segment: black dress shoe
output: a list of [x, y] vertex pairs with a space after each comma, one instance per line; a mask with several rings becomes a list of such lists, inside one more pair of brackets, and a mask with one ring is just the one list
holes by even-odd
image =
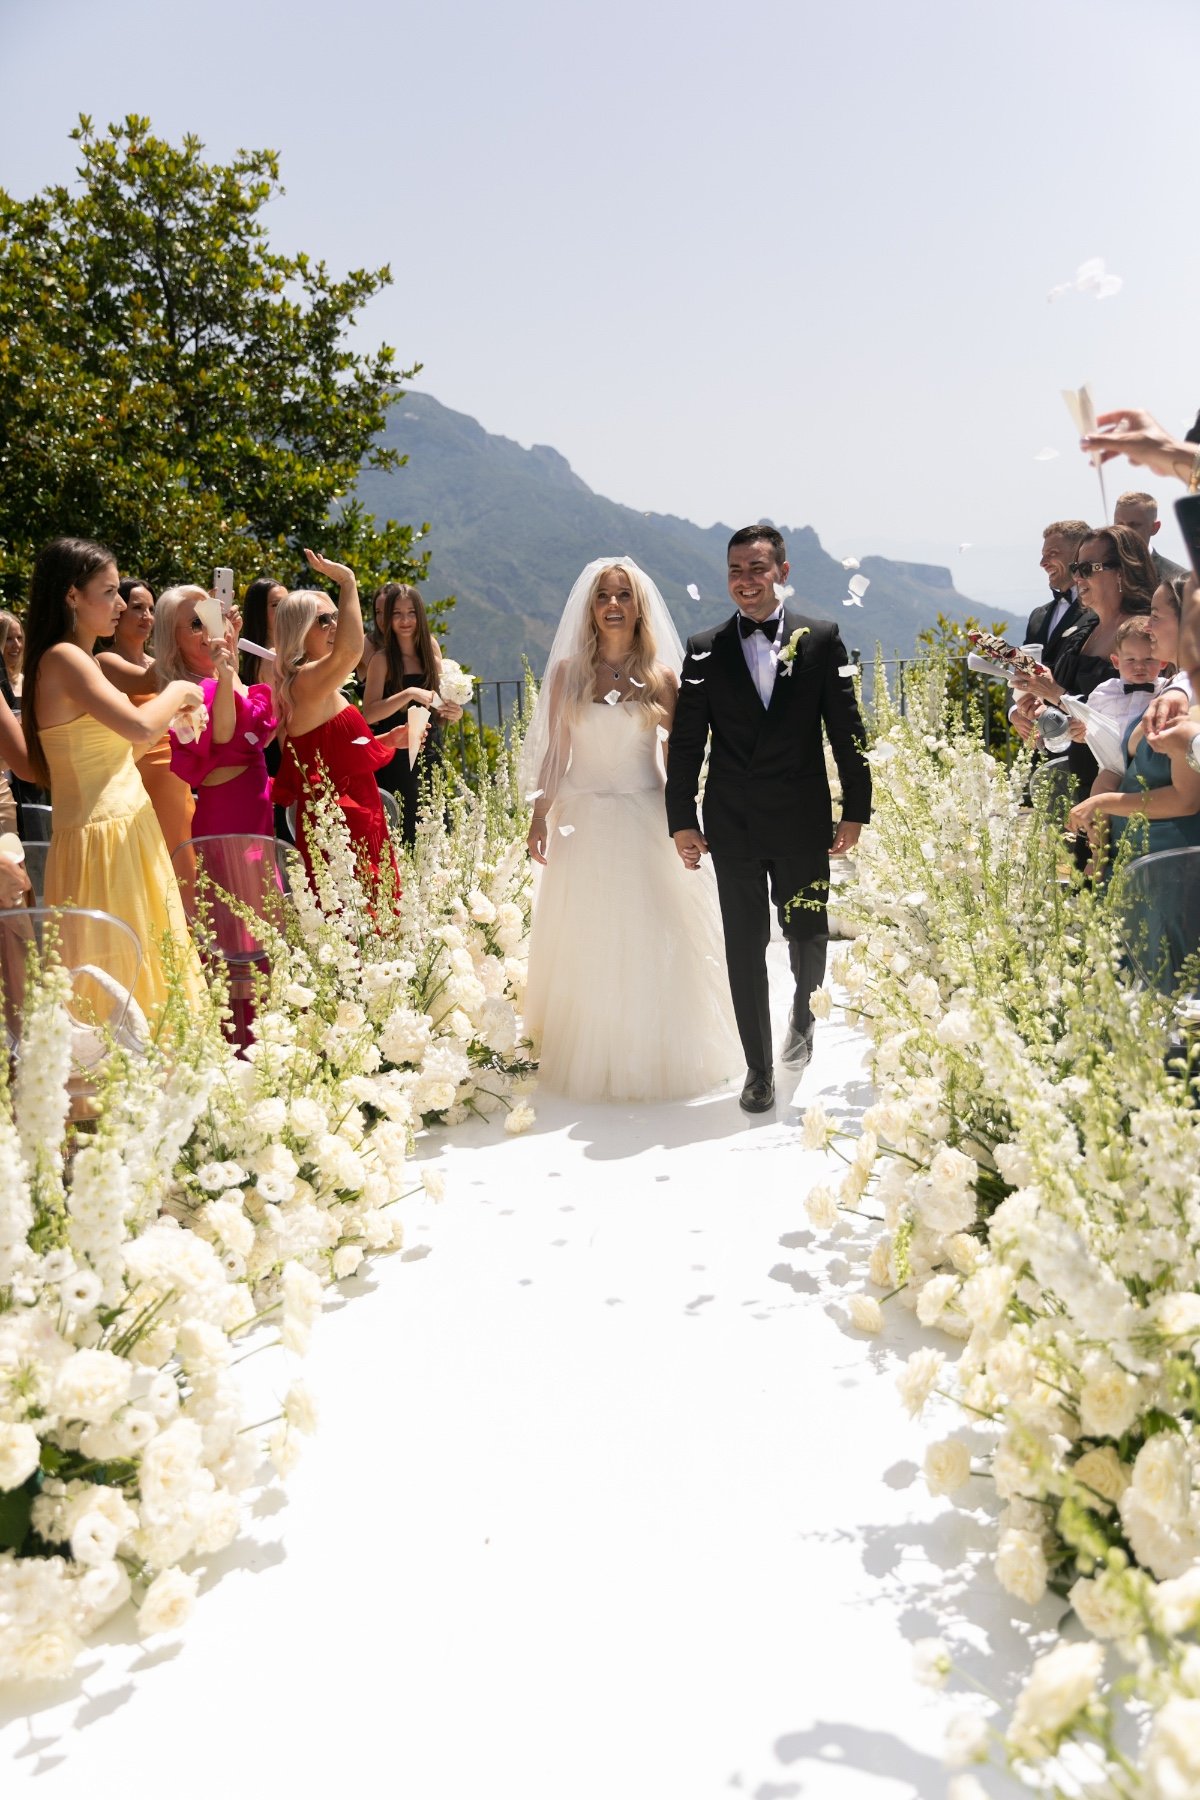
[[780, 1054], [780, 1061], [788, 1069], [797, 1072], [803, 1071], [811, 1060], [815, 1030], [815, 1022], [810, 1022], [808, 1026], [801, 1029], [790, 1023]]
[[739, 1104], [744, 1111], [751, 1113], [762, 1113], [772, 1108], [775, 1098], [773, 1077], [770, 1073], [748, 1068], [746, 1079], [740, 1097]]

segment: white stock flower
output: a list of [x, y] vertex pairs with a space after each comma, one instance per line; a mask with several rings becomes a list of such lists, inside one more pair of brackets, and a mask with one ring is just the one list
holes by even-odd
[[1028, 1761], [1041, 1761], [1054, 1752], [1063, 1734], [1092, 1702], [1104, 1663], [1105, 1651], [1100, 1643], [1063, 1643], [1036, 1661], [1018, 1700], [1007, 1739], [1015, 1751]]
[[177, 1568], [165, 1568], [156, 1576], [147, 1589], [137, 1615], [139, 1634], [144, 1637], [180, 1629], [189, 1619], [194, 1606], [198, 1585], [198, 1576], [185, 1574]]
[[927, 1448], [923, 1466], [926, 1483], [930, 1493], [936, 1496], [948, 1496], [960, 1490], [971, 1477], [971, 1454], [968, 1446], [958, 1439], [950, 1438], [932, 1444]]

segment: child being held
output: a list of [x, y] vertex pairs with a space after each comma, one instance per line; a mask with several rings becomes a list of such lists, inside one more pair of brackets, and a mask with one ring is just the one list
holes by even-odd
[[[1110, 659], [1117, 671], [1117, 675], [1097, 685], [1088, 697], [1086, 705], [1111, 725], [1123, 743], [1131, 725], [1145, 712], [1156, 690], [1160, 676], [1169, 665], [1159, 655], [1149, 617], [1137, 616], [1124, 620], [1117, 630], [1114, 649]], [[1083, 719], [1072, 719], [1067, 731], [1074, 742], [1083, 743], [1087, 735]]]

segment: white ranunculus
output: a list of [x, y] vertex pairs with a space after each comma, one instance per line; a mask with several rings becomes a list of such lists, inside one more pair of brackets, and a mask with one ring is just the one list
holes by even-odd
[[70, 1535], [70, 1548], [75, 1561], [85, 1566], [95, 1566], [111, 1561], [115, 1555], [120, 1539], [118, 1528], [98, 1509], [93, 1508], [83, 1512], [75, 1522]]
[[1044, 1550], [1040, 1537], [1029, 1531], [1010, 1529], [1001, 1534], [995, 1558], [996, 1575], [1005, 1591], [1028, 1605], [1035, 1605], [1045, 1595], [1048, 1573]]
[[149, 1585], [137, 1614], [139, 1634], [144, 1637], [180, 1629], [187, 1621], [193, 1609], [198, 1586], [198, 1576], [185, 1574], [177, 1568], [168, 1568], [161, 1571]]
[[926, 1483], [931, 1494], [940, 1496], [953, 1494], [965, 1485], [971, 1474], [971, 1454], [967, 1445], [954, 1437], [931, 1444], [927, 1449], [923, 1466]]
[[1092, 1702], [1104, 1663], [1105, 1651], [1100, 1643], [1063, 1643], [1036, 1661], [1020, 1695], [1009, 1732], [1009, 1741], [1018, 1754], [1030, 1761], [1040, 1761], [1054, 1752], [1063, 1733]]

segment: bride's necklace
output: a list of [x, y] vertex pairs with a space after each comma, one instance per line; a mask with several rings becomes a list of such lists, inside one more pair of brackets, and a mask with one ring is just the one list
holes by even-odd
[[626, 673], [625, 663], [627, 663], [628, 658], [619, 666], [615, 665], [602, 655], [600, 659], [602, 666], [608, 670], [614, 683], [619, 685]]

